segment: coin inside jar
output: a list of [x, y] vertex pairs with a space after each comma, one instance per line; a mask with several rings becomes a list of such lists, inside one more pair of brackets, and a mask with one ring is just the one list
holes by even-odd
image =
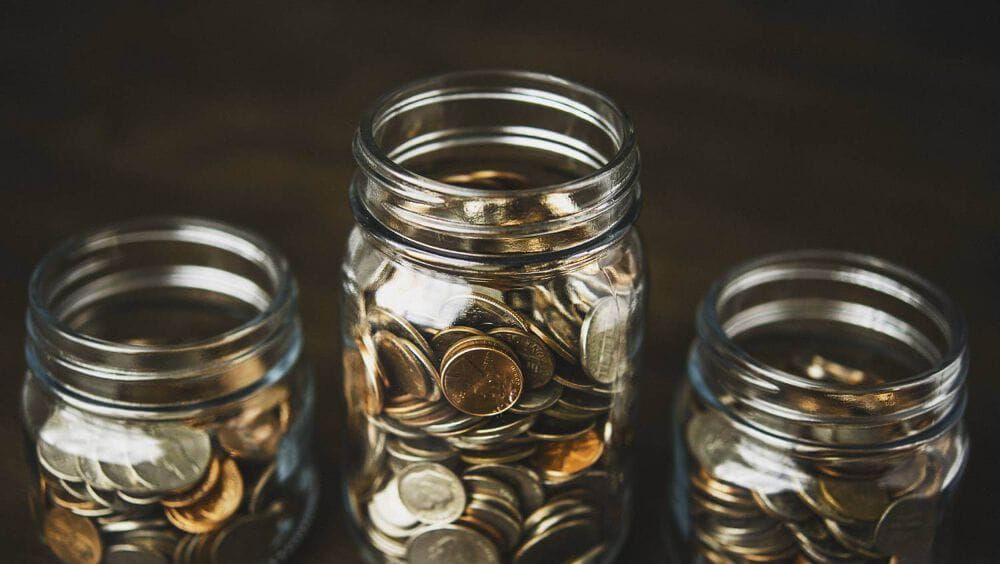
[[435, 402], [440, 396], [440, 392], [436, 385], [436, 370], [419, 348], [408, 341], [386, 331], [379, 331], [373, 336], [380, 363], [390, 384], [389, 392], [397, 397], [403, 394]]
[[539, 467], [546, 476], [557, 477], [565, 477], [581, 472], [594, 464], [600, 459], [604, 449], [604, 443], [595, 431], [589, 430], [580, 437], [562, 441], [547, 442], [540, 445], [535, 457]]
[[95, 525], [87, 518], [75, 515], [66, 509], [58, 508], [53, 508], [46, 515], [43, 526], [43, 534], [45, 541], [54, 554], [62, 561], [85, 564], [97, 564], [102, 560], [103, 548], [99, 533]]
[[236, 462], [230, 458], [222, 462], [219, 477], [215, 486], [203, 497], [195, 501], [190, 505], [179, 507], [166, 507], [165, 513], [169, 521], [177, 528], [189, 533], [205, 533], [216, 529], [227, 519], [235, 513], [243, 499], [244, 487], [242, 476]]
[[397, 485], [400, 499], [405, 507], [422, 522], [432, 524], [452, 522], [462, 514], [466, 501], [466, 493], [461, 480], [448, 468], [440, 464], [427, 462], [411, 464], [399, 472]]
[[499, 564], [501, 560], [499, 550], [491, 541], [480, 533], [466, 526], [450, 524], [426, 529], [411, 539], [406, 550], [406, 559], [413, 564]]
[[520, 398], [524, 385], [522, 372], [516, 360], [502, 348], [477, 341], [463, 340], [452, 347], [442, 364], [441, 375], [441, 383], [444, 396], [455, 408], [470, 415], [486, 416], [499, 414], [509, 409]]
[[504, 342], [512, 348], [520, 361], [527, 387], [531, 389], [539, 388], [546, 385], [552, 378], [554, 374], [554, 361], [551, 354], [543, 342], [537, 337], [525, 331], [509, 327], [491, 329], [488, 334]]

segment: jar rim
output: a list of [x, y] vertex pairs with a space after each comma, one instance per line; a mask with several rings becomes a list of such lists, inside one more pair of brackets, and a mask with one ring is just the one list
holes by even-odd
[[[628, 115], [613, 99], [596, 89], [549, 74], [519, 70], [494, 69], [458, 71], [414, 80], [380, 97], [364, 113], [357, 132], [358, 144], [365, 154], [400, 180], [441, 194], [471, 197], [484, 196], [527, 196], [557, 192], [572, 192], [609, 175], [629, 159], [636, 146], [634, 126]], [[388, 156], [375, 137], [378, 122], [401, 104], [423, 95], [439, 95], [440, 90], [430, 88], [435, 85], [453, 83], [459, 84], [477, 82], [472, 88], [493, 87], [507, 87], [518, 82], [535, 83], [538, 88], [532, 90], [533, 95], [558, 96], [554, 91], [558, 87], [591, 99], [593, 105], [602, 104], [613, 111], [620, 124], [615, 154], [597, 169], [577, 178], [562, 183], [519, 189], [478, 188], [445, 183], [412, 171]], [[589, 112], [591, 117], [596, 117], [594, 112]]]
[[[519, 262], [533, 262], [541, 256], [575, 251], [634, 220], [639, 201], [639, 155], [630, 118], [607, 96], [587, 87], [546, 74], [498, 70], [449, 73], [412, 82], [381, 97], [364, 115], [353, 139], [353, 153], [360, 170], [351, 183], [350, 200], [356, 219], [365, 226], [374, 222], [409, 248], [486, 262], [499, 256], [516, 257]], [[483, 165], [482, 156], [506, 159], [516, 168], [523, 166], [532, 171], [523, 176], [513, 170], [506, 171], [527, 179], [538, 173], [537, 182], [518, 185], [475, 186], [452, 184], [423, 175], [412, 159], [445, 166]]]
[[[282, 315], [295, 294], [295, 283], [284, 255], [265, 239], [250, 231], [215, 220], [191, 216], [151, 216], [117, 222], [94, 228], [65, 239], [44, 255], [31, 274], [28, 287], [28, 302], [31, 313], [39, 317], [65, 338], [110, 352], [137, 354], [148, 352], [178, 352], [209, 348], [214, 344], [228, 342], [239, 338], [270, 318]], [[258, 249], [262, 263], [270, 271], [275, 288], [270, 297], [267, 307], [234, 327], [212, 336], [176, 344], [127, 343], [105, 339], [72, 328], [50, 309], [43, 295], [42, 284], [45, 277], [51, 274], [57, 262], [79, 252], [101, 249], [119, 244], [122, 235], [148, 232], [179, 233], [194, 229], [228, 238], [230, 242], [240, 241]]]
[[[296, 362], [301, 351], [301, 333], [297, 312], [297, 285], [284, 256], [276, 247], [252, 232], [214, 220], [181, 216], [154, 216], [110, 224], [67, 239], [43, 257], [29, 281], [25, 353], [29, 371], [65, 401], [83, 409], [114, 413], [120, 410], [156, 418], [226, 401], [282, 377]], [[201, 290], [243, 303], [256, 310], [234, 320], [233, 326], [215, 328], [212, 333], [170, 343], [114, 341], [78, 328], [63, 319], [110, 297], [123, 296], [134, 290]], [[129, 246], [145, 244], [163, 245], [164, 256]]]
[[[704, 328], [706, 337], [711, 338], [739, 360], [756, 369], [772, 374], [784, 384], [820, 391], [841, 391], [848, 389], [856, 392], [875, 393], [898, 390], [904, 387], [920, 385], [955, 363], [966, 351], [966, 326], [961, 312], [948, 296], [925, 278], [911, 270], [875, 256], [847, 251], [822, 249], [808, 249], [774, 253], [752, 259], [736, 265], [711, 286], [702, 302], [699, 313], [699, 326]], [[805, 379], [791, 375], [784, 376], [782, 371], [756, 358], [736, 342], [725, 329], [719, 315], [719, 308], [732, 284], [740, 278], [761, 268], [804, 261], [821, 261], [840, 266], [864, 268], [889, 274], [904, 287], [931, 301], [945, 324], [941, 328], [947, 337], [948, 347], [931, 367], [903, 379], [879, 384], [853, 385], [846, 387], [842, 384]]]
[[[766, 255], [736, 266], [711, 287], [700, 305], [696, 323], [697, 337], [689, 357], [689, 380], [702, 398], [727, 413], [733, 419], [779, 441], [791, 441], [801, 448], [902, 448], [931, 439], [952, 426], [964, 410], [969, 359], [964, 321], [956, 306], [944, 293], [916, 273], [878, 257], [842, 251], [803, 250]], [[803, 330], [799, 323], [828, 322], [874, 332], [878, 337], [899, 342], [925, 361], [890, 380], [849, 383], [833, 378], [805, 378], [759, 358], [739, 343], [737, 337], [746, 331], [774, 324], [784, 324], [793, 331]]]

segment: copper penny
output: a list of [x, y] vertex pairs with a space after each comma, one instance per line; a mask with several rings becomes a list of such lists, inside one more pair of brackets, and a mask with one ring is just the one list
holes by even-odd
[[487, 416], [501, 413], [513, 406], [520, 396], [524, 387], [523, 375], [518, 364], [511, 354], [500, 348], [484, 344], [473, 344], [465, 346], [460, 342], [447, 355], [442, 364], [441, 382], [445, 398], [457, 409], [469, 415]]
[[585, 470], [595, 464], [601, 457], [604, 451], [604, 445], [596, 431], [590, 430], [579, 437], [564, 441], [549, 442], [540, 444], [535, 459], [539, 468], [547, 477], [554, 478], [571, 476]]
[[76, 515], [65, 509], [56, 507], [49, 511], [45, 517], [43, 527], [45, 541], [54, 554], [63, 562], [77, 564], [96, 564], [101, 561], [103, 548], [98, 529], [89, 519]]
[[243, 499], [244, 485], [240, 471], [235, 461], [230, 458], [221, 463], [220, 475], [214, 488], [198, 502], [186, 507], [166, 507], [165, 513], [169, 521], [178, 528], [189, 533], [199, 534], [217, 529], [221, 524], [235, 513]]
[[221, 463], [218, 457], [213, 457], [206, 475], [200, 483], [191, 489], [176, 495], [165, 497], [160, 501], [164, 507], [183, 507], [191, 505], [202, 499], [210, 493], [218, 481], [221, 471]]

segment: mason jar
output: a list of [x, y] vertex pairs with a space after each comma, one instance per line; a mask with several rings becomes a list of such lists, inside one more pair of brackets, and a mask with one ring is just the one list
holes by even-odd
[[939, 562], [948, 560], [948, 511], [968, 457], [968, 439], [962, 425], [968, 357], [965, 330], [958, 311], [945, 295], [914, 273], [875, 257], [837, 252], [805, 251], [763, 257], [736, 268], [710, 289], [697, 315], [697, 336], [690, 353], [687, 378], [676, 410], [675, 469], [672, 506], [682, 562]]
[[364, 117], [353, 142], [358, 168], [349, 192], [357, 223], [350, 236], [343, 272], [344, 385], [348, 408], [348, 448], [344, 493], [368, 560], [423, 563], [607, 561], [616, 553], [628, 526], [630, 426], [638, 352], [642, 340], [645, 282], [640, 244], [633, 226], [639, 204], [638, 157], [631, 122], [611, 100], [589, 88], [550, 76], [518, 72], [473, 72], [439, 76], [406, 86], [380, 99]]
[[297, 311], [296, 285], [285, 259], [273, 246], [252, 234], [217, 222], [188, 218], [156, 218], [117, 224], [70, 239], [43, 258], [30, 280], [26, 352], [27, 368], [22, 400], [30, 466], [34, 477], [32, 503], [42, 540], [59, 560], [69, 563], [164, 562], [264, 562], [284, 559], [304, 535], [316, 505], [317, 477], [309, 446], [313, 401], [312, 376], [301, 359], [302, 337]]

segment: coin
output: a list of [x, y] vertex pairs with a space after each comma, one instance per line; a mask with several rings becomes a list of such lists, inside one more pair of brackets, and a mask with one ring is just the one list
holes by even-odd
[[453, 319], [452, 325], [459, 325], [479, 328], [490, 327], [516, 327], [524, 331], [528, 330], [527, 323], [522, 316], [501, 301], [481, 294], [454, 295], [444, 301], [441, 308], [441, 319]]
[[151, 484], [155, 492], [166, 492], [183, 490], [191, 487], [203, 477], [212, 460], [211, 442], [207, 432], [178, 424], [163, 424], [146, 428], [146, 448], [131, 448], [128, 453], [130, 464], [143, 483]]
[[466, 493], [461, 480], [448, 468], [439, 464], [427, 462], [409, 465], [399, 473], [397, 485], [400, 499], [405, 507], [424, 524], [439, 524], [452, 522], [462, 514], [466, 501]]
[[79, 474], [79, 469], [76, 456], [63, 450], [57, 446], [49, 443], [44, 439], [44, 435], [40, 434], [38, 442], [36, 446], [37, 456], [40, 463], [45, 470], [54, 476], [61, 479], [74, 482], [83, 481]]
[[385, 374], [390, 383], [389, 392], [398, 397], [403, 394], [430, 401], [436, 401], [440, 396], [440, 392], [436, 385], [436, 371], [430, 362], [412, 342], [400, 338], [394, 334], [386, 331], [380, 331], [373, 335], [380, 364], [385, 369]]
[[376, 307], [371, 309], [368, 315], [368, 320], [372, 327], [373, 332], [386, 331], [393, 334], [402, 339], [416, 345], [425, 355], [430, 356], [433, 352], [426, 340], [414, 326], [402, 317], [384, 308]]
[[541, 506], [545, 498], [545, 493], [542, 487], [540, 478], [536, 472], [524, 466], [501, 464], [483, 464], [468, 467], [462, 476], [476, 475], [489, 476], [496, 478], [514, 486], [517, 490], [520, 503], [526, 513], [531, 513]]
[[242, 501], [244, 490], [243, 480], [236, 462], [231, 457], [221, 462], [220, 475], [214, 488], [206, 495], [192, 505], [181, 507], [165, 507], [165, 514], [172, 524], [183, 531], [190, 533], [203, 533], [217, 529], [223, 522], [234, 514]]
[[363, 386], [359, 392], [363, 399], [362, 404], [364, 413], [369, 416], [375, 416], [382, 412], [384, 404], [383, 384], [385, 376], [382, 368], [379, 362], [374, 343], [370, 335], [366, 331], [355, 340], [364, 367], [363, 378]]
[[628, 367], [627, 322], [629, 318], [629, 304], [626, 299], [617, 297], [605, 297], [596, 302], [581, 326], [580, 340], [581, 348], [581, 363], [586, 374], [595, 381], [604, 384], [613, 383], [626, 374]]
[[498, 548], [482, 534], [468, 527], [454, 524], [448, 524], [426, 529], [413, 537], [407, 545], [406, 558], [411, 564], [466, 564], [470, 563], [485, 564], [499, 564], [501, 560]]
[[101, 561], [103, 549], [99, 533], [96, 527], [90, 520], [73, 514], [65, 509], [56, 507], [50, 510], [45, 517], [43, 525], [43, 535], [46, 543], [54, 554], [63, 562], [78, 564], [97, 564]]
[[442, 365], [441, 374], [441, 382], [445, 398], [457, 409], [467, 414], [480, 416], [495, 415], [503, 412], [513, 406], [520, 396], [524, 387], [522, 372], [515, 359], [509, 354], [497, 348], [481, 345], [465, 346], [457, 351], [450, 351]]
[[233, 457], [261, 461], [273, 458], [277, 453], [280, 442], [289, 427], [291, 415], [288, 389], [283, 386], [271, 386], [259, 391], [246, 401], [238, 415], [229, 419], [217, 431], [216, 437], [220, 445]]
[[225, 525], [214, 534], [209, 550], [213, 562], [222, 563], [239, 563], [260, 561], [263, 555], [273, 554], [272, 542], [278, 535], [278, 525], [279, 517], [275, 512], [266, 512], [243, 515], [234, 519]]
[[546, 385], [552, 378], [554, 371], [554, 361], [551, 354], [545, 344], [537, 337], [522, 330], [510, 327], [502, 327], [490, 330], [488, 334], [503, 341], [513, 349], [517, 357], [521, 362], [521, 366], [527, 387], [531, 389], [536, 389]]
[[142, 544], [118, 544], [107, 547], [104, 560], [105, 564], [170, 564], [171, 560], [166, 554], [154, 549], [153, 547]]
[[162, 498], [161, 502], [164, 507], [183, 507], [191, 505], [202, 499], [212, 491], [220, 477], [222, 464], [217, 456], [213, 457], [205, 476], [200, 483], [191, 489], [178, 494]]
[[592, 466], [600, 459], [604, 451], [604, 444], [595, 431], [591, 430], [577, 438], [563, 441], [541, 443], [535, 456], [538, 466], [546, 476], [561, 477], [571, 476]]
[[571, 559], [577, 556], [582, 548], [590, 546], [600, 535], [600, 529], [595, 521], [588, 519], [581, 519], [568, 521], [555, 526], [550, 529], [543, 534], [530, 538], [520, 546], [513, 556], [513, 562], [517, 564], [550, 564], [554, 562], [560, 562]]
[[486, 335], [481, 331], [472, 327], [454, 326], [439, 331], [431, 340], [430, 345], [439, 361], [443, 358], [446, 352], [457, 342], [468, 337], [479, 336]]
[[563, 386], [554, 381], [550, 381], [549, 383], [542, 387], [530, 390], [524, 390], [517, 402], [510, 409], [511, 413], [523, 415], [535, 413], [546, 410], [557, 402], [563, 392]]
[[863, 521], [876, 521], [881, 518], [891, 502], [888, 494], [878, 483], [866, 480], [847, 480], [824, 477], [818, 480], [819, 490], [825, 502], [839, 514], [851, 519]]
[[939, 513], [939, 497], [912, 495], [897, 500], [889, 506], [879, 520], [875, 530], [874, 545], [880, 551], [886, 554], [906, 555], [901, 561], [931, 561], [930, 556], [936, 530], [936, 519]]

